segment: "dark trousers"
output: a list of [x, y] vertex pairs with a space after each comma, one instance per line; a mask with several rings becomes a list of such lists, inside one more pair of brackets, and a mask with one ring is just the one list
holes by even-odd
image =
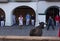
[[55, 29], [53, 24], [48, 24], [47, 29], [48, 31], [50, 27], [51, 26], [54, 31]]
[[1, 20], [0, 22], [0, 27], [1, 25]]

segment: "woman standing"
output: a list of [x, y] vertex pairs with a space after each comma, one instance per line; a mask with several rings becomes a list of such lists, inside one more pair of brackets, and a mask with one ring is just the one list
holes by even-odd
[[59, 27], [59, 16], [57, 14], [55, 17], [56, 25], [56, 27]]
[[23, 17], [24, 16], [20, 15], [19, 20], [19, 25], [23, 25]]
[[26, 25], [29, 25], [31, 16], [28, 14], [26, 16]]

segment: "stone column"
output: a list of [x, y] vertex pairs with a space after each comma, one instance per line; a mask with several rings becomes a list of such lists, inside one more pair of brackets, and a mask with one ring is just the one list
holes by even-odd
[[36, 6], [37, 6], [36, 13], [36, 21], [35, 26], [38, 26], [39, 25], [38, 14], [38, 0]]

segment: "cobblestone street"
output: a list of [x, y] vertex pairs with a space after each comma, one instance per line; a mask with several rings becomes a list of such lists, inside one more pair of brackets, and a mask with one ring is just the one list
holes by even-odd
[[[23, 26], [22, 28], [19, 26], [14, 26], [10, 27], [0, 27], [0, 36], [9, 36], [7, 35], [12, 36], [29, 36], [29, 34], [30, 30], [34, 28], [34, 26]], [[58, 28], [55, 28], [55, 30], [51, 29], [51, 28], [47, 31], [45, 27], [43, 30], [43, 36], [58, 36]]]

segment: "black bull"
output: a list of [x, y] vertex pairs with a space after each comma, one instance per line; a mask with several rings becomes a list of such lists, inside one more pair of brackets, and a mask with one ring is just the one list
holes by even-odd
[[42, 30], [44, 27], [44, 23], [42, 22], [38, 24], [40, 24], [40, 25], [33, 29], [31, 29], [30, 34], [30, 36], [42, 36]]

